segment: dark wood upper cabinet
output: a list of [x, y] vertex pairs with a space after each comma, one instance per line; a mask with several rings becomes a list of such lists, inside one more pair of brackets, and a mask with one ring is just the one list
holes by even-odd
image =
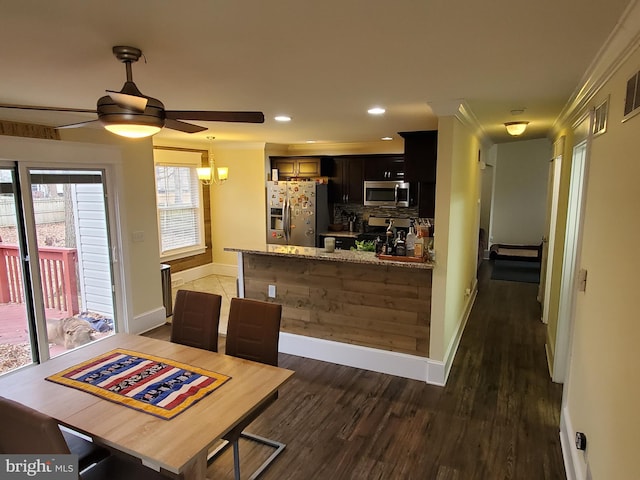
[[405, 177], [407, 181], [414, 182], [436, 182], [437, 154], [437, 149], [438, 131], [432, 131], [398, 132], [404, 138], [405, 150], [404, 161]]
[[357, 156], [342, 156], [333, 158], [333, 170], [330, 177], [329, 190], [329, 201], [333, 203], [357, 203], [361, 204], [363, 201], [364, 158]]
[[368, 155], [364, 156], [364, 180], [370, 181], [393, 180], [405, 180], [405, 165], [404, 156], [400, 154], [380, 154], [376, 155]]
[[291, 178], [300, 177], [305, 178], [310, 177], [329, 176], [329, 172], [331, 168], [331, 159], [327, 157], [288, 157], [270, 156], [271, 169], [278, 169], [279, 178], [283, 180]]
[[435, 199], [437, 164], [437, 151], [438, 131], [430, 131], [398, 132], [404, 139], [405, 147], [404, 164], [406, 181], [416, 184], [418, 188], [418, 213], [421, 218], [434, 218], [435, 212]]

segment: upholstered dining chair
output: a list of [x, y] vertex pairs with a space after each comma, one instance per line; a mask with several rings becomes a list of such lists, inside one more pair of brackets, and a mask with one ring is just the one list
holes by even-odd
[[[69, 447], [56, 420], [44, 414], [13, 400], [0, 397], [0, 452], [4, 454], [78, 454]], [[140, 464], [127, 460], [116, 455], [110, 455], [97, 461], [94, 466], [88, 465], [86, 470], [79, 467], [81, 480], [168, 480], [165, 476]]]
[[81, 471], [93, 464], [102, 460], [110, 455], [109, 450], [70, 432], [61, 430], [55, 420], [12, 400], [0, 397], [0, 425], [2, 425], [2, 434], [0, 434], [0, 453], [22, 453], [26, 454], [47, 453], [71, 453], [78, 456], [79, 470]]
[[[282, 305], [255, 300], [240, 298], [231, 298], [225, 352], [228, 355], [275, 366], [278, 366], [278, 344], [282, 309]], [[284, 449], [286, 444], [245, 432], [243, 430], [279, 397], [276, 391], [258, 408], [224, 437], [233, 447], [235, 480], [240, 480], [240, 468], [239, 439], [243, 438], [257, 442], [274, 448], [275, 450], [271, 455], [252, 475], [249, 479], [255, 479], [267, 468]], [[215, 454], [210, 460], [214, 460]]]
[[177, 290], [172, 321], [171, 338], [172, 342], [204, 349], [214, 352], [218, 352], [218, 330], [222, 297], [217, 294], [187, 290]]

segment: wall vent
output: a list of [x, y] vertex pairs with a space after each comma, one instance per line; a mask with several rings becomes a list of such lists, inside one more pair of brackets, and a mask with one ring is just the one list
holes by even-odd
[[627, 82], [624, 110], [623, 122], [639, 112], [640, 102], [640, 87], [639, 83], [640, 77], [640, 72], [636, 72]]
[[594, 136], [602, 134], [606, 132], [608, 112], [608, 105], [609, 101], [608, 97], [605, 101], [595, 108], [594, 115], [593, 132], [592, 132]]

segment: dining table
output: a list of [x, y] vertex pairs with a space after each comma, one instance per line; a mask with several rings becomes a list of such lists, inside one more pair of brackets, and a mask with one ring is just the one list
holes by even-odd
[[[295, 373], [291, 370], [246, 360], [214, 352], [138, 335], [118, 333], [78, 348], [39, 364], [30, 366], [0, 377], [0, 395], [14, 400], [56, 419], [60, 424], [90, 437], [97, 443], [138, 458], [147, 467], [189, 480], [200, 480], [206, 478], [208, 452], [221, 438], [255, 410]], [[165, 419], [65, 385], [46, 380], [50, 376], [115, 349], [123, 349], [164, 358], [228, 376], [230, 379], [173, 418]]]

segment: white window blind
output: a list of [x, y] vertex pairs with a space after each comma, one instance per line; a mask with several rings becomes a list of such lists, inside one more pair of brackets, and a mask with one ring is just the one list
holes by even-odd
[[194, 254], [204, 249], [203, 218], [201, 207], [200, 187], [196, 170], [196, 165], [174, 165], [156, 164], [156, 187], [161, 256], [165, 258], [169, 257], [176, 258]]

